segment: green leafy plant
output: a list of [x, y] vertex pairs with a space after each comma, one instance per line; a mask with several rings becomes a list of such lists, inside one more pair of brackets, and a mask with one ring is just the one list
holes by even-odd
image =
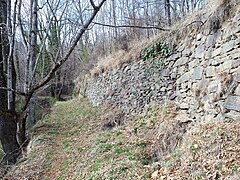
[[57, 101], [57, 98], [55, 97], [51, 97], [49, 102], [52, 107]]
[[118, 130], [118, 131], [115, 132], [115, 136], [119, 136], [123, 133], [122, 132]]
[[194, 144], [190, 146], [190, 150], [192, 153], [196, 153], [199, 149], [199, 146], [196, 144]]
[[77, 149], [77, 150], [79, 153], [83, 151], [83, 150], [82, 146], [78, 146]]
[[157, 43], [150, 46], [142, 51], [141, 56], [141, 58], [145, 60], [149, 60], [153, 59], [157, 57], [166, 58], [169, 54], [170, 50], [168, 46], [165, 42], [161, 41]]
[[139, 128], [135, 127], [134, 128], [132, 131], [132, 133], [136, 135], [138, 131], [138, 129]]
[[71, 143], [69, 141], [65, 140], [66, 141], [63, 141], [64, 148], [66, 149], [70, 147], [71, 147]]
[[78, 91], [75, 87], [72, 91], [72, 95], [73, 97], [77, 97], [78, 95]]
[[150, 64], [147, 74], [153, 75], [156, 71], [160, 70], [164, 63], [164, 61], [169, 54], [170, 52], [170, 50], [167, 44], [163, 41], [160, 41], [156, 43], [143, 50], [141, 54], [141, 58], [144, 60], [149, 62]]
[[144, 50], [141, 54], [141, 58], [145, 60], [147, 60], [151, 59], [155, 57], [157, 57], [157, 54], [158, 56], [156, 49], [155, 51], [154, 45], [153, 45], [149, 47]]

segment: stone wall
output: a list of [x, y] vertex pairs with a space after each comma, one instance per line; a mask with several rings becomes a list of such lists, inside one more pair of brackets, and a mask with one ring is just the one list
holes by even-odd
[[220, 121], [227, 118], [240, 120], [240, 15], [238, 12], [234, 17], [227, 21], [220, 29], [213, 31], [206, 29], [195, 33], [191, 33], [185, 37], [181, 41], [168, 57], [164, 61], [160, 69], [151, 68], [152, 64], [148, 61], [140, 59], [129, 63], [123, 64], [121, 68], [106, 72], [101, 73], [89, 79], [85, 82], [85, 86], [81, 89], [94, 105], [99, 105], [103, 103], [116, 103], [124, 112], [129, 114], [142, 112], [147, 104], [154, 102], [162, 104], [168, 101], [175, 101], [181, 110], [186, 112], [189, 116], [189, 118], [203, 121], [207, 121], [211, 120]]

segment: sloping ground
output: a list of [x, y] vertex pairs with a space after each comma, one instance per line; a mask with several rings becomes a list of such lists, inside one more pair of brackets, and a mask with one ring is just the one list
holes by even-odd
[[75, 99], [70, 101], [58, 103], [53, 107], [52, 113], [41, 122], [37, 124], [33, 131], [32, 140], [28, 149], [28, 153], [8, 174], [5, 178], [14, 180], [27, 179], [55, 179], [59, 180], [72, 179], [185, 179], [239, 179], [240, 165], [240, 122], [235, 122], [227, 123], [219, 122], [207, 124], [203, 124], [193, 123], [185, 118], [184, 114], [178, 114], [176, 108], [173, 103], [162, 107], [152, 105], [147, 108], [144, 115], [125, 119], [125, 124], [111, 129], [111, 126], [102, 126], [107, 124], [111, 121], [115, 121], [116, 116], [111, 112], [109, 116], [108, 108], [100, 109], [94, 108], [84, 99], [79, 100]]

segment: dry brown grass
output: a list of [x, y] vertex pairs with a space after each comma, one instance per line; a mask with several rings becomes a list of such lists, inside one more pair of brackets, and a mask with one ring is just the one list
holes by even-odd
[[199, 123], [195, 123], [195, 126], [183, 136], [183, 140], [179, 147], [175, 149], [175, 152], [168, 155], [165, 160], [165, 166], [155, 172], [155, 175], [160, 178], [172, 179], [181, 177], [181, 179], [227, 179], [236, 180], [240, 178], [239, 174], [240, 172], [240, 159], [239, 155], [240, 147], [239, 141], [240, 135], [240, 123], [238, 122], [226, 123], [228, 122], [212, 122], [207, 124]]
[[129, 46], [129, 50], [128, 52], [124, 50], [119, 50], [114, 53], [107, 55], [109, 56], [101, 57], [95, 65], [93, 69], [90, 70], [90, 73], [91, 77], [95, 76], [100, 73], [108, 72], [113, 69], [119, 69], [124, 63], [128, 63], [133, 61], [137, 61], [140, 57], [140, 55], [141, 51], [155, 42], [159, 37], [159, 35], [155, 36], [154, 36], [148, 39], [146, 38], [139, 42], [140, 41], [132, 41]]
[[218, 31], [223, 25], [226, 22], [234, 16], [238, 7], [239, 7], [239, 2], [237, 2], [237, 0], [220, 0], [216, 2], [218, 2], [218, 5], [214, 5], [213, 3], [209, 3], [212, 4], [211, 13], [204, 27], [205, 28], [210, 31], [209, 32], [209, 33], [213, 32], [214, 33]]

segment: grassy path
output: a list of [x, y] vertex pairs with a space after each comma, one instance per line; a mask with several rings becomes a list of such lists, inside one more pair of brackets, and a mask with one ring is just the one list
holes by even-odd
[[199, 123], [191, 124], [186, 126], [180, 122], [185, 121], [185, 117], [178, 113], [175, 107], [171, 105], [163, 107], [154, 106], [144, 115], [128, 119], [124, 125], [108, 130], [102, 130], [103, 124], [115, 117], [113, 116], [106, 116], [110, 109], [105, 110], [92, 107], [86, 99], [76, 99], [64, 102], [58, 102], [52, 107], [52, 112], [35, 126], [32, 133], [32, 140], [28, 148], [28, 152], [12, 170], [8, 174], [6, 178], [13, 180], [35, 180], [66, 180], [125, 179], [209, 179], [212, 177], [226, 179], [240, 179], [240, 158], [239, 154], [240, 150], [240, 122], [221, 122]]
[[102, 128], [101, 116], [103, 115], [97, 108], [93, 108], [86, 100], [82, 99], [83, 100], [74, 100], [63, 102], [58, 102], [53, 108], [51, 114], [46, 117], [43, 121], [37, 124], [33, 131], [33, 138], [28, 148], [29, 152], [28, 156], [22, 160], [19, 165], [8, 174], [9, 179], [22, 179], [26, 178], [31, 179], [54, 179], [58, 180], [73, 179], [112, 179], [121, 178], [128, 179], [133, 178], [138, 179], [144, 176], [145, 172], [139, 170], [139, 168], [143, 168], [145, 163], [143, 158], [139, 156], [144, 154], [143, 149], [145, 146], [144, 142], [137, 141], [133, 142], [128, 141], [129, 135], [132, 133], [127, 133], [126, 126], [112, 130], [103, 131]]
[[84, 100], [70, 100], [72, 101], [58, 102], [53, 108], [51, 114], [46, 117], [43, 121], [37, 124], [33, 131], [33, 137], [28, 149], [29, 153], [28, 157], [22, 159], [20, 166], [16, 166], [17, 170], [8, 175], [12, 179], [22, 179], [26, 178], [35, 179], [80, 179], [82, 159], [91, 144], [91, 140], [95, 139], [95, 134], [93, 133], [97, 128], [98, 118], [96, 114], [98, 109], [93, 108]]

